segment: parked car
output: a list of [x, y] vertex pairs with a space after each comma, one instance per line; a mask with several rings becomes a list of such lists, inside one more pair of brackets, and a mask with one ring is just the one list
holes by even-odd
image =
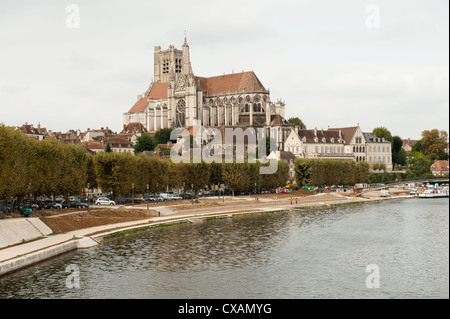
[[186, 194], [182, 194], [179, 196], [183, 199], [192, 199], [196, 197], [191, 194], [185, 193]]
[[51, 200], [46, 200], [45, 203], [47, 207], [47, 209], [55, 209], [60, 208], [56, 205], [56, 201], [55, 203]]
[[182, 197], [174, 194], [168, 193], [161, 193], [160, 196], [161, 197], [165, 200], [179, 200], [183, 199]]
[[42, 210], [46, 209], [50, 209], [53, 208], [53, 205], [51, 205], [47, 202], [45, 201], [41, 201], [36, 205], [38, 205], [38, 209]]
[[85, 208], [89, 205], [88, 204], [80, 202], [81, 201], [70, 201], [69, 203], [69, 207], [74, 208]]
[[55, 208], [60, 209], [68, 209], [69, 207], [69, 203], [68, 205], [66, 201], [58, 201], [54, 204]]
[[98, 198], [95, 202], [95, 205], [115, 205], [115, 202], [112, 200], [106, 197], [100, 197], [102, 198]]

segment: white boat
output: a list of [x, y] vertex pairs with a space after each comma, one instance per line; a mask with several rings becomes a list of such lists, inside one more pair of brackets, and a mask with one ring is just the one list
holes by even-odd
[[421, 193], [420, 192], [418, 198], [434, 198], [449, 197], [449, 188], [447, 187], [443, 187], [439, 188], [437, 187], [435, 188], [430, 188]]

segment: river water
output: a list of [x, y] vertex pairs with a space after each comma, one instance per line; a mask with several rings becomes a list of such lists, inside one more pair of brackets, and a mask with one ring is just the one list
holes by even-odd
[[449, 199], [406, 199], [367, 204], [346, 205], [323, 209], [296, 210], [288, 213], [273, 213], [220, 219], [194, 224], [185, 224], [156, 229], [106, 241], [93, 248], [71, 252], [0, 278], [0, 298], [283, 298], [449, 298]]

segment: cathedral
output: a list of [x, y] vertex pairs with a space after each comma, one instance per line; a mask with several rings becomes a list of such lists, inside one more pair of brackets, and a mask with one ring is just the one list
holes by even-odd
[[190, 51], [189, 46], [185, 37], [181, 50], [176, 49], [172, 44], [167, 50], [161, 50], [161, 46], [156, 46], [154, 50], [154, 79], [145, 92], [137, 97], [137, 101], [123, 116], [123, 124], [140, 123], [150, 132], [155, 132], [164, 128], [184, 128], [193, 126], [195, 120], [200, 121], [201, 125], [207, 127], [250, 127], [271, 129], [276, 128], [281, 139], [278, 146], [282, 149], [282, 144], [289, 134], [292, 127], [285, 119], [285, 104], [281, 100], [274, 103], [270, 100], [270, 93], [263, 85], [253, 71], [208, 77], [202, 77], [194, 75], [190, 60]]

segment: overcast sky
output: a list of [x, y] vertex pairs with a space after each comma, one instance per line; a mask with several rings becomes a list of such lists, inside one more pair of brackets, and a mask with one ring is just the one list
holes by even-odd
[[[194, 75], [205, 77], [253, 70], [266, 88], [270, 89], [272, 102], [282, 98], [286, 104], [286, 117], [299, 116], [309, 128], [346, 127], [359, 123], [364, 132], [384, 125], [395, 135], [406, 138], [418, 139], [424, 129], [449, 130], [449, 0], [404, 1], [394, 0], [358, 0], [248, 1], [244, 0], [206, 1], [71, 0], [36, 1], [0, 0], [0, 123], [19, 126], [27, 122], [56, 131], [106, 127], [119, 132], [122, 128], [122, 115], [132, 107], [138, 95], [147, 89], [153, 77], [153, 54], [155, 45], [167, 50], [170, 44], [181, 50], [186, 29]], [[72, 28], [76, 22], [72, 3], [79, 9], [79, 28]]]

